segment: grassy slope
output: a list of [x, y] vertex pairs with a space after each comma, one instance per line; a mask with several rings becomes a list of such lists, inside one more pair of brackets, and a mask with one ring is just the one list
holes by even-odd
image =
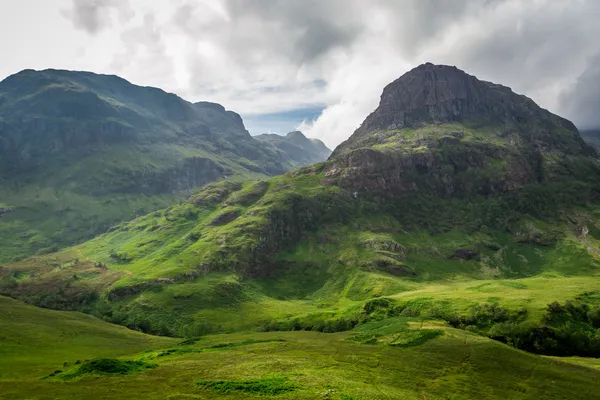
[[[306, 174], [289, 174], [262, 182], [211, 184], [188, 203], [150, 214], [119, 226], [116, 230], [65, 252], [33, 259], [4, 267], [3, 292], [49, 307], [84, 309], [115, 322], [145, 330], [184, 336], [215, 331], [232, 331], [259, 327], [271, 320], [284, 320], [299, 316], [306, 318], [334, 317], [355, 312], [367, 299], [388, 295], [402, 302], [439, 302], [444, 309], [463, 312], [476, 303], [497, 302], [506, 307], [527, 309], [529, 319], [539, 320], [548, 304], [554, 301], [564, 302], [583, 294], [600, 292], [599, 266], [594, 249], [599, 247], [595, 209], [574, 209], [566, 219], [546, 221], [527, 217], [508, 230], [472, 231], [459, 227], [435, 233], [424, 230], [405, 231], [401, 222], [388, 215], [355, 211], [342, 223], [325, 224], [305, 234], [298, 244], [278, 253], [273, 271], [265, 276], [248, 277], [236, 267], [256, 244], [256, 235], [268, 226], [278, 208], [296, 198], [313, 199], [324, 194], [338, 196], [338, 188], [322, 185], [323, 176], [308, 169]], [[91, 292], [99, 292], [102, 298], [94, 303], [64, 303], [63, 299]], [[478, 259], [465, 260], [453, 257], [457, 249], [471, 249], [478, 253]], [[577, 234], [583, 225], [590, 228], [585, 238]], [[233, 215], [234, 221], [215, 222], [224, 216]], [[199, 272], [199, 276], [191, 278], [184, 275]], [[343, 213], [337, 209], [331, 209], [328, 214]], [[121, 290], [126, 294], [110, 297]], [[100, 262], [107, 267], [95, 267]]]
[[107, 230], [111, 225], [165, 207], [185, 198], [205, 183], [225, 178], [255, 179], [280, 173], [300, 165], [285, 159], [285, 155], [252, 138], [245, 129], [240, 117], [215, 104], [203, 103], [194, 104], [158, 89], [133, 85], [119, 77], [72, 71], [45, 70], [41, 71], [23, 71], [0, 82], [0, 203], [13, 209], [0, 217], [0, 263], [18, 260], [37, 253], [46, 253], [87, 240]]
[[[8, 399], [37, 398], [67, 399], [72, 398], [104, 399], [138, 397], [150, 399], [219, 398], [255, 398], [252, 394], [236, 391], [226, 394], [196, 387], [196, 381], [224, 380], [227, 388], [240, 381], [263, 382], [271, 376], [281, 376], [286, 386], [295, 389], [279, 396], [267, 396], [263, 398], [326, 399], [530, 399], [595, 399], [600, 397], [596, 389], [600, 373], [595, 369], [525, 353], [482, 337], [434, 323], [401, 318], [369, 323], [349, 332], [330, 334], [310, 332], [246, 333], [206, 336], [194, 343], [178, 344], [170, 339], [150, 337], [113, 326], [80, 314], [37, 309], [0, 297], [3, 342], [12, 344], [4, 348], [0, 366], [0, 397]], [[105, 376], [85, 375], [76, 380], [42, 379], [56, 369], [76, 371], [75, 361], [95, 357], [116, 357], [126, 360], [139, 360], [158, 364], [156, 368], [125, 376]], [[379, 335], [379, 344], [362, 344], [356, 338], [362, 335]], [[431, 331], [439, 332], [428, 339], [418, 340]], [[19, 341], [28, 345], [12, 347]]]
[[64, 362], [72, 363], [76, 361], [100, 357], [127, 356], [151, 348], [166, 346], [177, 342], [173, 339], [150, 336], [129, 330], [123, 327], [106, 323], [88, 315], [75, 312], [61, 312], [37, 308], [12, 299], [0, 296], [0, 324], [2, 328], [0, 334], [0, 380], [10, 380], [17, 379], [24, 380], [37, 379], [63, 367]]
[[146, 149], [132, 147], [114, 148], [102, 154], [93, 155], [66, 167], [47, 165], [50, 176], [24, 178], [18, 183], [0, 184], [0, 201], [10, 207], [12, 211], [4, 215], [0, 227], [0, 261], [7, 262], [33, 255], [36, 251], [42, 254], [55, 251], [59, 248], [83, 241], [105, 231], [112, 225], [173, 204], [183, 199], [198, 188], [177, 193], [158, 193], [152, 194], [109, 192], [100, 195], [104, 187], [135, 185], [141, 174], [158, 176], [178, 167], [183, 160], [195, 157], [211, 159], [231, 172], [229, 179], [257, 179], [266, 175], [247, 170], [226, 157], [212, 154], [200, 149], [164, 145]]

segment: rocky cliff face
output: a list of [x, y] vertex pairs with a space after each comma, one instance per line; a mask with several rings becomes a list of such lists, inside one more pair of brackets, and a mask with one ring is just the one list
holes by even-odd
[[385, 88], [378, 107], [351, 137], [334, 151], [326, 173], [331, 180], [360, 193], [375, 191], [388, 197], [421, 189], [441, 195], [499, 194], [516, 190], [529, 184], [567, 177], [567, 165], [578, 159], [594, 171], [598, 170], [595, 150], [585, 143], [572, 123], [539, 107], [529, 98], [514, 93], [507, 87], [482, 81], [454, 67], [425, 64], [410, 71]]
[[546, 151], [593, 154], [580, 137], [576, 128], [572, 123], [541, 108], [533, 101], [525, 96], [516, 94], [508, 87], [480, 80], [454, 67], [427, 63], [415, 68], [387, 86], [384, 90], [378, 108], [370, 114], [351, 138], [336, 149], [336, 154], [359, 146], [362, 140], [371, 141], [374, 132], [401, 130], [407, 128], [417, 129], [425, 126], [457, 123], [490, 129], [492, 135], [506, 136], [515, 135], [524, 141]]

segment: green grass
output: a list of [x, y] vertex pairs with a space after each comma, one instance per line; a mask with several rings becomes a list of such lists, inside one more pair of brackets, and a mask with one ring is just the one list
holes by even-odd
[[73, 366], [77, 361], [82, 362], [86, 360], [105, 357], [117, 357], [133, 355], [147, 349], [162, 347], [177, 343], [176, 339], [144, 335], [117, 325], [109, 324], [91, 316], [75, 312], [62, 312], [42, 309], [0, 296], [0, 344], [0, 379], [34, 379], [46, 376], [58, 369], [62, 370]]
[[236, 381], [232, 380], [200, 380], [195, 383], [199, 388], [211, 390], [215, 392], [228, 394], [235, 393], [246, 393], [261, 396], [275, 396], [294, 391], [296, 387], [288, 382], [287, 378], [283, 376], [275, 376], [258, 379]]
[[[137, 397], [146, 399], [225, 398], [246, 398], [339, 399], [461, 399], [598, 399], [597, 384], [600, 373], [591, 360], [550, 358], [529, 354], [477, 335], [447, 327], [441, 323], [410, 318], [396, 318], [368, 323], [352, 331], [332, 334], [301, 332], [238, 333], [223, 335], [209, 335], [179, 348], [174, 340], [145, 336], [80, 314], [37, 309], [12, 300], [3, 300], [2, 316], [11, 313], [2, 320], [2, 343], [29, 340], [35, 335], [45, 346], [24, 346], [8, 353], [3, 345], [0, 367], [0, 397], [10, 399], [35, 398], [67, 399], [71, 398], [104, 399]], [[355, 335], [377, 334], [381, 337], [410, 338], [413, 331], [421, 335], [430, 331], [429, 337], [406, 346], [380, 341], [374, 344], [363, 344], [351, 339]], [[214, 351], [184, 352], [152, 359], [153, 368], [148, 368], [143, 356], [160, 350], [157, 345], [169, 349], [219, 349]], [[63, 359], [81, 360], [81, 364], [63, 366]], [[75, 379], [62, 379], [61, 375], [82, 371]], [[75, 346], [78, 339], [97, 346]], [[110, 344], [99, 339], [110, 331]], [[62, 356], [47, 358], [51, 348]], [[24, 330], [22, 320], [28, 320], [31, 326]], [[55, 370], [66, 371], [44, 379]], [[112, 360], [98, 362], [98, 357]], [[86, 357], [96, 361], [85, 362]]]

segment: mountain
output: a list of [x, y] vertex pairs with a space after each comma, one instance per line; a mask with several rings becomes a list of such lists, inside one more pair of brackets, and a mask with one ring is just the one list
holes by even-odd
[[192, 103], [156, 88], [136, 86], [119, 77], [91, 73], [56, 70], [35, 71], [26, 70], [0, 81], [0, 228], [0, 262], [40, 252], [48, 252], [106, 231], [112, 224], [172, 204], [206, 183], [222, 179], [240, 179], [266, 177], [283, 173], [301, 164], [297, 159], [286, 159], [288, 155], [252, 138], [245, 128], [241, 117], [218, 104], [206, 102]]
[[331, 150], [321, 141], [317, 139], [308, 139], [302, 132], [294, 131], [284, 136], [273, 134], [264, 134], [255, 136], [255, 138], [274, 147], [281, 153], [283, 158], [293, 163], [298, 167], [306, 166], [324, 161], [331, 155]]
[[[398, 318], [414, 323], [450, 326], [488, 337], [531, 352], [554, 356], [600, 356], [597, 330], [600, 326], [600, 164], [594, 149], [584, 143], [573, 124], [539, 107], [531, 100], [503, 86], [481, 81], [454, 67], [425, 64], [411, 70], [385, 88], [379, 106], [347, 141], [340, 145], [325, 163], [313, 165], [276, 177], [243, 183], [223, 181], [206, 185], [186, 202], [115, 226], [112, 231], [66, 251], [7, 264], [0, 269], [0, 293], [48, 308], [85, 311], [111, 322], [148, 332], [185, 337], [252, 329], [277, 330], [347, 331], [377, 321]], [[358, 342], [376, 344], [400, 331], [395, 328], [383, 329], [356, 337]]]
[[589, 144], [598, 150], [600, 150], [600, 130], [582, 130], [581, 133], [582, 138]]

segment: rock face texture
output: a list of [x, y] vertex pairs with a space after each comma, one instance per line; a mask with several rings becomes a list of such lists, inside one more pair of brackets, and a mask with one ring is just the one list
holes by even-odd
[[480, 80], [454, 67], [427, 63], [411, 70], [385, 88], [379, 105], [348, 140], [335, 149], [328, 165], [327, 176], [341, 185], [357, 191], [377, 191], [391, 196], [422, 188], [441, 195], [490, 194], [516, 190], [528, 184], [550, 180], [566, 172], [564, 164], [580, 157], [596, 171], [595, 150], [585, 143], [572, 123], [539, 107], [529, 98], [514, 93], [507, 87]]
[[273, 146], [280, 152], [285, 159], [295, 164], [297, 167], [309, 165], [324, 161], [331, 155], [331, 150], [321, 141], [317, 139], [309, 139], [303, 133], [298, 131], [293, 131], [284, 136], [273, 134], [263, 134], [254, 137], [257, 139]]

